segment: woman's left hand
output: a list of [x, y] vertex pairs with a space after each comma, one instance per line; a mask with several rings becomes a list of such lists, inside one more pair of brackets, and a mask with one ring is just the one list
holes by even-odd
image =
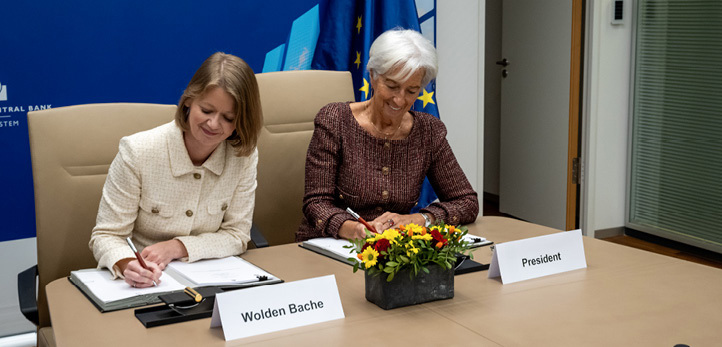
[[375, 223], [383, 224], [383, 230], [378, 230], [380, 233], [384, 230], [393, 228], [400, 225], [405, 225], [413, 223], [421, 226], [425, 226], [425, 220], [421, 214], [400, 214], [389, 212], [385, 212], [374, 220]]
[[160, 242], [159, 242], [144, 248], [141, 253], [141, 256], [147, 261], [153, 262], [159, 266], [161, 270], [165, 269], [169, 262], [175, 259], [186, 257], [188, 256], [187, 251], [182, 242], [176, 239]]

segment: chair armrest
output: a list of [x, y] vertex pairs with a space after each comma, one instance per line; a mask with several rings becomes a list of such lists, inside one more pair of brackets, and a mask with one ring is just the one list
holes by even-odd
[[37, 305], [36, 280], [38, 273], [38, 269], [37, 264], [31, 267], [18, 274], [18, 295], [20, 308], [21, 312], [26, 318], [37, 326], [39, 323], [38, 310]]
[[261, 248], [269, 246], [268, 242], [255, 224], [252, 224], [251, 227], [250, 231], [251, 235], [251, 240], [257, 248]]

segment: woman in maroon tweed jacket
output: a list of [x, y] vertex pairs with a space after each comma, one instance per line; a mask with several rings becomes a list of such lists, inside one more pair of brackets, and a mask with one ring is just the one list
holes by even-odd
[[[349, 103], [332, 103], [321, 109], [315, 119], [315, 129], [307, 152], [304, 202], [303, 206], [304, 218], [296, 234], [296, 240], [301, 241], [316, 237], [361, 238], [365, 236], [364, 226], [344, 210], [349, 207], [380, 231], [402, 224], [428, 225], [438, 219], [453, 224], [471, 223], [476, 219], [479, 209], [477, 194], [472, 188], [457, 161], [446, 139], [447, 132], [443, 122], [429, 114], [410, 110], [422, 88], [436, 77], [437, 65], [436, 53], [432, 44], [417, 32], [409, 30], [391, 30], [380, 35], [371, 46], [368, 67], [373, 94], [368, 101]], [[409, 214], [418, 199], [425, 175], [429, 179], [439, 199], [416, 214]]]

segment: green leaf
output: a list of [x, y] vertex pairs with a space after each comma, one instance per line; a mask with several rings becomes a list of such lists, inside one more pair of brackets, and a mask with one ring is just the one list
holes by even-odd
[[428, 274], [429, 272], [429, 270], [425, 267], [420, 268], [426, 273]]
[[399, 263], [392, 261], [390, 261], [386, 263], [386, 266], [391, 267], [396, 267], [400, 264]]
[[403, 255], [399, 255], [399, 257], [403, 262], [408, 264], [410, 262], [409, 258]]
[[395, 275], [395, 274], [396, 273], [392, 272], [388, 275], [387, 280], [387, 282], [391, 282], [393, 279]]
[[386, 267], [382, 270], [387, 273], [391, 273], [394, 272], [394, 269], [390, 267]]

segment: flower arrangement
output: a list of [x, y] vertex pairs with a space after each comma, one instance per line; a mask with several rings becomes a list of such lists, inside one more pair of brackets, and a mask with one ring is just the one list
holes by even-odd
[[434, 225], [427, 228], [415, 224], [401, 225], [396, 228], [386, 230], [382, 233], [374, 234], [367, 230], [367, 238], [351, 240], [352, 245], [347, 247], [352, 249], [351, 253], [356, 253], [357, 258], [349, 258], [354, 264], [354, 272], [363, 266], [369, 275], [377, 275], [383, 272], [388, 274], [387, 281], [392, 281], [395, 275], [403, 269], [408, 268], [411, 277], [417, 276], [420, 271], [429, 273], [427, 266], [434, 263], [447, 270], [452, 268], [456, 262], [457, 254], [469, 255], [471, 245], [462, 238], [469, 232], [465, 227], [447, 225], [440, 220]]

